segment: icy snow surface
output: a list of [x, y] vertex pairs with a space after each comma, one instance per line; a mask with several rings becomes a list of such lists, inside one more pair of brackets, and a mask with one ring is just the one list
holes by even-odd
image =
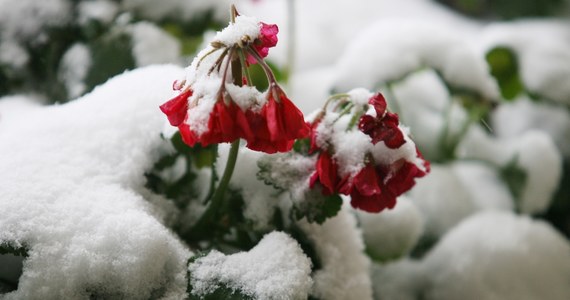
[[213, 292], [220, 283], [224, 284], [228, 287], [260, 300], [264, 299], [273, 300], [303, 299], [307, 298], [312, 282], [310, 275], [311, 271], [311, 263], [308, 257], [304, 254], [296, 240], [282, 232], [273, 232], [268, 234], [253, 248], [249, 251], [226, 256], [218, 251], [214, 250], [204, 257], [198, 259], [188, 267], [191, 275], [192, 294], [200, 296]]
[[0, 241], [29, 247], [29, 256], [25, 261], [17, 291], [4, 295], [4, 299], [89, 299], [91, 294], [101, 297], [140, 298], [183, 297], [186, 285], [186, 261], [191, 254], [162, 223], [168, 221], [170, 208], [166, 200], [144, 189], [144, 173], [158, 157], [162, 143], [160, 133], [165, 121], [157, 106], [170, 96], [171, 80], [182, 74], [182, 69], [172, 66], [154, 66], [133, 71], [117, 76], [87, 95], [71, 103], [59, 106], [35, 107], [25, 110], [26, 102], [13, 98], [9, 102], [0, 101], [0, 116], [11, 115], [0, 119], [0, 157], [6, 158], [0, 160]]

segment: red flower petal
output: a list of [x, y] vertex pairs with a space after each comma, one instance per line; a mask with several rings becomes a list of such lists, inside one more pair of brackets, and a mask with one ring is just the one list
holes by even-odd
[[160, 110], [167, 115], [169, 121], [172, 126], [177, 126], [181, 124], [185, 119], [187, 114], [188, 108], [188, 99], [192, 94], [192, 90], [188, 89], [160, 106]]
[[369, 104], [373, 106], [376, 112], [378, 118], [382, 117], [386, 111], [387, 105], [386, 101], [384, 97], [381, 93], [377, 93], [369, 99]]
[[375, 168], [372, 164], [367, 164], [354, 178], [352, 183], [355, 189], [359, 194], [366, 196], [370, 196], [378, 194], [379, 196], [382, 192], [378, 184], [378, 179]]
[[303, 114], [285, 95], [282, 91], [278, 90], [277, 93], [280, 98], [279, 104], [273, 97], [273, 93], [270, 92], [270, 97], [268, 101], [264, 106], [261, 113], [265, 115], [270, 136], [272, 141], [284, 140], [294, 140], [300, 138], [304, 138], [308, 136], [310, 132], [309, 126], [305, 123]]
[[317, 181], [323, 186], [322, 193], [325, 195], [332, 195], [338, 182], [337, 166], [333, 159], [327, 151], [321, 152], [317, 161], [315, 173], [311, 176], [310, 183], [310, 187], [313, 188]]

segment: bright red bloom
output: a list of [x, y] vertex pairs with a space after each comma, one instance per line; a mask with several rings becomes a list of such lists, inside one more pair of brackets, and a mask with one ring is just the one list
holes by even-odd
[[278, 152], [286, 152], [292, 149], [295, 140], [282, 140], [272, 141], [269, 132], [266, 119], [263, 114], [253, 112], [248, 110], [245, 114], [249, 127], [252, 131], [252, 136], [246, 139], [248, 143], [247, 143], [246, 147], [252, 150], [264, 152], [270, 154]]
[[[253, 44], [254, 48], [263, 59], [268, 55], [269, 48], [276, 46], [278, 39], [277, 35], [279, 31], [278, 26], [274, 24], [267, 24], [260, 21], [260, 36], [255, 40]], [[257, 63], [256, 59], [252, 56], [248, 54], [247, 59], [248, 64], [255, 64]]]
[[169, 121], [172, 126], [178, 126], [183, 123], [186, 117], [188, 109], [188, 99], [192, 94], [192, 90], [188, 89], [160, 106], [162, 112], [167, 115]]
[[[310, 128], [306, 123], [302, 113], [286, 96], [280, 88], [274, 88], [269, 91], [269, 99], [262, 109], [261, 114], [266, 116], [267, 126], [272, 141], [285, 140], [293, 140], [307, 137], [310, 132]], [[276, 95], [279, 99], [275, 99]]]
[[233, 101], [229, 101], [229, 104], [225, 104], [222, 99], [217, 101], [212, 110], [208, 122], [208, 130], [199, 137], [199, 140], [202, 146], [219, 143], [230, 143], [240, 138], [252, 138], [252, 133], [244, 113]]
[[[275, 87], [269, 91], [269, 99], [258, 114], [251, 111], [246, 111], [246, 117], [252, 132], [252, 138], [245, 138], [248, 142], [247, 147], [253, 150], [267, 153], [286, 152], [291, 150], [296, 139], [307, 137], [310, 131], [310, 127], [305, 123], [303, 114], [286, 96], [281, 89]], [[275, 100], [275, 96], [279, 97], [279, 102]]]
[[372, 138], [372, 143], [375, 144], [383, 140], [387, 147], [394, 149], [398, 148], [404, 144], [405, 142], [404, 136], [398, 126], [399, 122], [398, 115], [390, 112], [386, 112], [386, 102], [383, 96], [379, 93], [373, 96], [369, 101], [369, 104], [373, 105], [376, 112], [376, 117], [369, 115], [364, 115], [360, 118], [358, 126], [361, 131]]
[[318, 181], [323, 188], [321, 192], [325, 195], [331, 195], [334, 193], [339, 181], [338, 174], [338, 167], [336, 163], [332, 158], [328, 151], [324, 151], [319, 154], [316, 166], [316, 171], [312, 175], [310, 179], [310, 188], [313, 188]]
[[375, 167], [370, 164], [366, 165], [351, 181], [348, 177], [342, 180], [339, 188], [339, 192], [351, 196], [351, 205], [356, 208], [369, 212], [379, 212], [387, 208], [392, 208], [395, 206], [397, 197], [409, 190], [415, 185], [415, 178], [423, 177], [428, 172], [419, 169], [417, 165], [402, 159], [387, 166], [380, 165]]

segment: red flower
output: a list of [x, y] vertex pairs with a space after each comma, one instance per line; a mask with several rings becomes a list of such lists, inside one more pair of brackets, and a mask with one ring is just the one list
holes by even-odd
[[369, 115], [364, 115], [360, 118], [358, 126], [361, 131], [372, 138], [372, 143], [375, 144], [383, 140], [387, 147], [394, 149], [398, 148], [404, 144], [405, 142], [404, 136], [398, 126], [399, 122], [397, 114], [386, 112], [386, 102], [383, 96], [379, 93], [373, 96], [369, 101], [369, 104], [373, 105], [376, 112], [376, 117]]
[[169, 121], [172, 126], [178, 126], [183, 123], [186, 117], [188, 109], [188, 99], [192, 94], [192, 90], [188, 89], [160, 106], [161, 111], [166, 114]]
[[[289, 100], [281, 89], [277, 87], [269, 90], [269, 99], [262, 109], [261, 113], [266, 117], [268, 130], [269, 130], [271, 141], [286, 140], [293, 140], [307, 137], [311, 131], [304, 119], [302, 112]], [[275, 99], [277, 97], [280, 99]]]
[[292, 149], [295, 140], [283, 140], [273, 141], [271, 140], [269, 131], [267, 127], [267, 122], [265, 116], [259, 113], [256, 113], [248, 110], [245, 114], [248, 124], [252, 131], [252, 136], [248, 138], [246, 147], [252, 150], [264, 152], [270, 154], [278, 152], [286, 152]]
[[312, 175], [310, 179], [310, 188], [313, 188], [318, 181], [323, 188], [322, 191], [323, 195], [331, 195], [334, 193], [339, 180], [338, 175], [338, 167], [335, 161], [333, 160], [328, 151], [321, 152], [317, 161], [316, 170]]
[[[306, 124], [302, 113], [286, 96], [281, 89], [277, 87], [272, 87], [269, 92], [269, 98], [266, 104], [262, 108], [259, 114], [251, 111], [246, 111], [246, 117], [252, 132], [252, 138], [246, 138], [248, 142], [247, 147], [253, 150], [267, 153], [286, 152], [291, 150], [296, 139], [307, 137], [310, 131], [309, 125]], [[274, 98], [279, 96], [279, 102]]]
[[[269, 48], [276, 46], [278, 39], [277, 35], [279, 30], [276, 24], [267, 24], [260, 21], [260, 36], [255, 40], [253, 44], [254, 48], [263, 59], [268, 55]], [[257, 63], [256, 59], [252, 56], [248, 54], [247, 58], [247, 62], [251, 64], [255, 64]]]
[[219, 143], [230, 143], [240, 138], [251, 138], [253, 135], [250, 128], [244, 113], [233, 101], [229, 101], [229, 104], [225, 104], [223, 100], [219, 99], [214, 106], [210, 114], [210, 117], [208, 121], [208, 130], [199, 137], [199, 140], [202, 146]]

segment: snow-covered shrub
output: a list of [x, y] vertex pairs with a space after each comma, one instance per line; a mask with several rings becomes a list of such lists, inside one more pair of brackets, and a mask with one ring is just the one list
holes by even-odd
[[[185, 299], [568, 299], [569, 264], [570, 159], [568, 150], [570, 82], [569, 21], [548, 19], [507, 22], [469, 20], [427, 0], [392, 1], [288, 0], [235, 1], [243, 14], [228, 13], [229, 1], [53, 0], [43, 2], [0, 0], [0, 159], [0, 299]], [[190, 66], [147, 66], [164, 62]], [[133, 68], [139, 69], [108, 79], [112, 76]]]

